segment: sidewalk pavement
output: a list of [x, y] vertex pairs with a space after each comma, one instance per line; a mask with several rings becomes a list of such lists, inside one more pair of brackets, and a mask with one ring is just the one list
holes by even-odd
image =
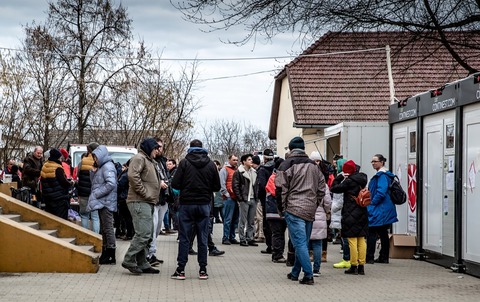
[[175, 280], [170, 278], [176, 267], [177, 244], [176, 235], [159, 236], [157, 240], [157, 258], [166, 261], [159, 265], [160, 274], [135, 276], [120, 266], [124, 255], [129, 245], [128, 241], [117, 240], [117, 265], [103, 265], [97, 274], [23, 273], [0, 273], [0, 301], [191, 301], [353, 301], [436, 301], [480, 301], [480, 279], [467, 275], [454, 273], [450, 270], [424, 261], [391, 259], [389, 264], [381, 264], [365, 265], [366, 276], [345, 275], [343, 269], [333, 269], [332, 264], [341, 260], [339, 245], [328, 244], [328, 263], [322, 263], [321, 276], [316, 278], [313, 286], [300, 284], [285, 278], [290, 269], [283, 264], [272, 263], [269, 255], [261, 254], [260, 250], [264, 249], [266, 245], [260, 243], [258, 247], [242, 247], [238, 245], [221, 245], [222, 224], [214, 224], [214, 240], [218, 248], [226, 251], [225, 255], [217, 257], [209, 257], [208, 270], [209, 280], [199, 280], [196, 256], [190, 256], [186, 269], [186, 280]]

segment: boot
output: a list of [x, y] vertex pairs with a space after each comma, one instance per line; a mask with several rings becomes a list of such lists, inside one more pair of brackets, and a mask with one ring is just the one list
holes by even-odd
[[358, 268], [358, 274], [361, 275], [365, 275], [364, 266], [365, 265], [359, 265]]
[[322, 251], [322, 257], [321, 262], [327, 262], [327, 251]]
[[286, 266], [288, 267], [292, 267], [294, 264], [295, 258], [295, 254], [293, 253], [289, 252], [287, 253], [287, 257]]
[[[113, 248], [106, 248], [105, 251], [100, 258], [99, 263], [100, 264], [111, 264], [115, 265], [116, 264], [115, 251], [117, 249]], [[102, 256], [105, 254], [104, 258], [102, 260]]]
[[108, 255], [106, 249], [106, 247], [102, 247], [102, 253], [99, 259], [99, 264], [104, 264], [104, 262], [108, 259]]
[[358, 275], [358, 268], [357, 266], [353, 266], [353, 265], [347, 270], [346, 269], [344, 273], [346, 274], [357, 275]]

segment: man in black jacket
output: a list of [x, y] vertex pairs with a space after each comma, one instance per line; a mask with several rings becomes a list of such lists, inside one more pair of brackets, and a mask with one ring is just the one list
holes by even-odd
[[179, 203], [179, 246], [177, 260], [177, 269], [171, 277], [172, 279], [185, 280], [185, 275], [184, 271], [188, 258], [188, 254], [190, 247], [190, 235], [194, 226], [197, 231], [199, 274], [199, 279], [208, 279], [208, 275], [206, 270], [208, 254], [207, 242], [208, 238], [210, 218], [210, 209], [213, 193], [220, 190], [220, 181], [218, 172], [215, 164], [208, 156], [207, 150], [202, 148], [202, 142], [196, 139], [191, 142], [185, 159], [181, 160], [171, 184], [174, 189], [180, 190]]

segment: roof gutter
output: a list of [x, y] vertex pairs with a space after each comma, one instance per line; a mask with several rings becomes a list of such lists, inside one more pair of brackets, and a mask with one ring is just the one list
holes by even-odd
[[293, 122], [293, 127], [296, 128], [327, 128], [333, 126], [332, 124], [299, 124], [295, 122]]

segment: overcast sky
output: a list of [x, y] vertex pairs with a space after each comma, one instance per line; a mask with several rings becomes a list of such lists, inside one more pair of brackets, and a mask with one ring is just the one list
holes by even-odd
[[[220, 39], [238, 40], [246, 34], [239, 29], [209, 33], [201, 32], [201, 26], [184, 21], [180, 12], [173, 8], [168, 0], [122, 0], [121, 2], [127, 9], [129, 16], [133, 21], [133, 34], [135, 40], [143, 39], [147, 47], [156, 53], [162, 52], [162, 58], [174, 59], [203, 58], [230, 58], [277, 57], [300, 54], [300, 47], [295, 42], [296, 36], [289, 34], [278, 36], [270, 43], [259, 41], [239, 47], [222, 43]], [[202, 107], [197, 114], [197, 125], [217, 119], [236, 119], [256, 126], [263, 130], [268, 130], [273, 90], [273, 79], [277, 72], [268, 72], [255, 75], [202, 82], [194, 94], [200, 99]], [[24, 36], [22, 26], [33, 22], [42, 23], [46, 20], [47, 0], [0, 0], [0, 47], [11, 48], [18, 48]], [[281, 68], [292, 59], [270, 60], [231, 61], [202, 61], [199, 67], [199, 79], [208, 79], [255, 73]], [[172, 72], [184, 65], [184, 61], [165, 62]]]

